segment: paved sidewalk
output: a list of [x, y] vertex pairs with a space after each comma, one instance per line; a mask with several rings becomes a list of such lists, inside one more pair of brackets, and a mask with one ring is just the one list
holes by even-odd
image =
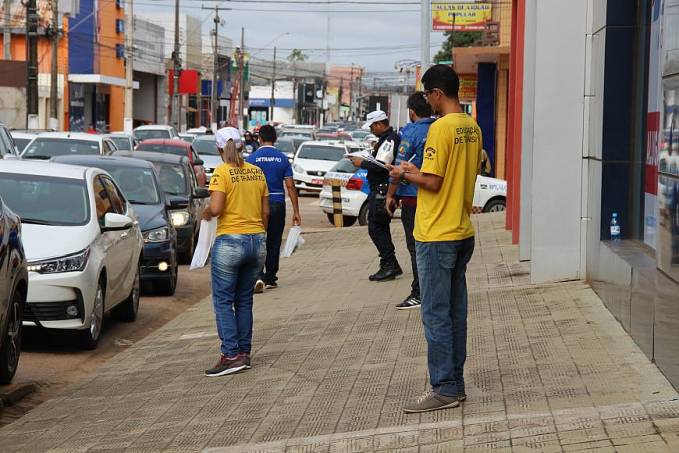
[[[460, 408], [420, 415], [405, 415], [401, 407], [427, 389], [426, 346], [418, 310], [398, 311], [392, 307], [409, 292], [409, 275], [390, 283], [369, 283], [366, 276], [377, 267], [376, 254], [363, 227], [307, 234], [305, 247], [282, 264], [281, 287], [256, 297], [253, 369], [245, 373], [219, 378], [205, 378], [202, 371], [213, 364], [219, 352], [210, 300], [203, 301], [160, 330], [114, 358], [86, 381], [44, 404], [0, 431], [0, 451], [125, 451], [304, 452], [399, 451], [405, 452], [498, 451], [679, 451], [679, 395], [633, 343], [587, 285], [580, 282], [535, 286], [528, 285], [527, 266], [517, 262], [517, 249], [511, 245], [500, 214], [476, 216], [477, 249], [469, 268], [470, 308], [467, 401]], [[394, 224], [395, 240], [404, 242], [399, 224]], [[404, 247], [398, 252], [405, 269], [407, 262]]]

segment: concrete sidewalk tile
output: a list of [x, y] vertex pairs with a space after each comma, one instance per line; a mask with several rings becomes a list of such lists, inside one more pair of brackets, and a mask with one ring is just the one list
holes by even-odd
[[593, 452], [606, 451], [608, 448], [611, 451], [615, 451], [611, 441], [608, 439], [603, 440], [583, 442], [562, 445], [563, 451], [566, 452], [591, 451]]

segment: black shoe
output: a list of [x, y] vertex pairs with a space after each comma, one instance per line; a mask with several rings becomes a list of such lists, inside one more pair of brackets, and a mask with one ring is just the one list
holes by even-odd
[[394, 280], [398, 276], [402, 274], [402, 272], [399, 268], [392, 266], [388, 266], [390, 267], [385, 267], [381, 269], [378, 273], [374, 275], [374, 279], [372, 281], [380, 282]]
[[414, 296], [412, 295], [407, 297], [404, 301], [397, 305], [396, 306], [397, 309], [401, 310], [413, 308], [417, 308], [421, 306], [421, 300], [418, 296]]
[[273, 282], [266, 282], [265, 280], [264, 284], [266, 289], [274, 289], [278, 287], [277, 283], [275, 281]]
[[220, 358], [214, 367], [209, 369], [205, 371], [205, 375], [211, 377], [221, 376], [235, 373], [240, 371], [246, 368], [246, 364], [240, 356], [236, 356], [232, 358], [229, 358], [221, 354]]

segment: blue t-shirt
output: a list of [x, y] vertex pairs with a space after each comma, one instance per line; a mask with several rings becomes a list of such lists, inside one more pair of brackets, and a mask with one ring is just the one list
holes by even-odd
[[285, 202], [284, 178], [293, 178], [292, 168], [286, 156], [276, 148], [272, 146], [261, 146], [245, 160], [248, 162], [260, 168], [263, 172], [265, 176], [269, 192], [269, 202]]

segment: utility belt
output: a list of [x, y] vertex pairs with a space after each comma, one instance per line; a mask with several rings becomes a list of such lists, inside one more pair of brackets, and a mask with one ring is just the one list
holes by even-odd
[[370, 191], [375, 193], [376, 197], [379, 197], [386, 198], [389, 186], [389, 183], [384, 183], [380, 184], [371, 184], [370, 187]]

